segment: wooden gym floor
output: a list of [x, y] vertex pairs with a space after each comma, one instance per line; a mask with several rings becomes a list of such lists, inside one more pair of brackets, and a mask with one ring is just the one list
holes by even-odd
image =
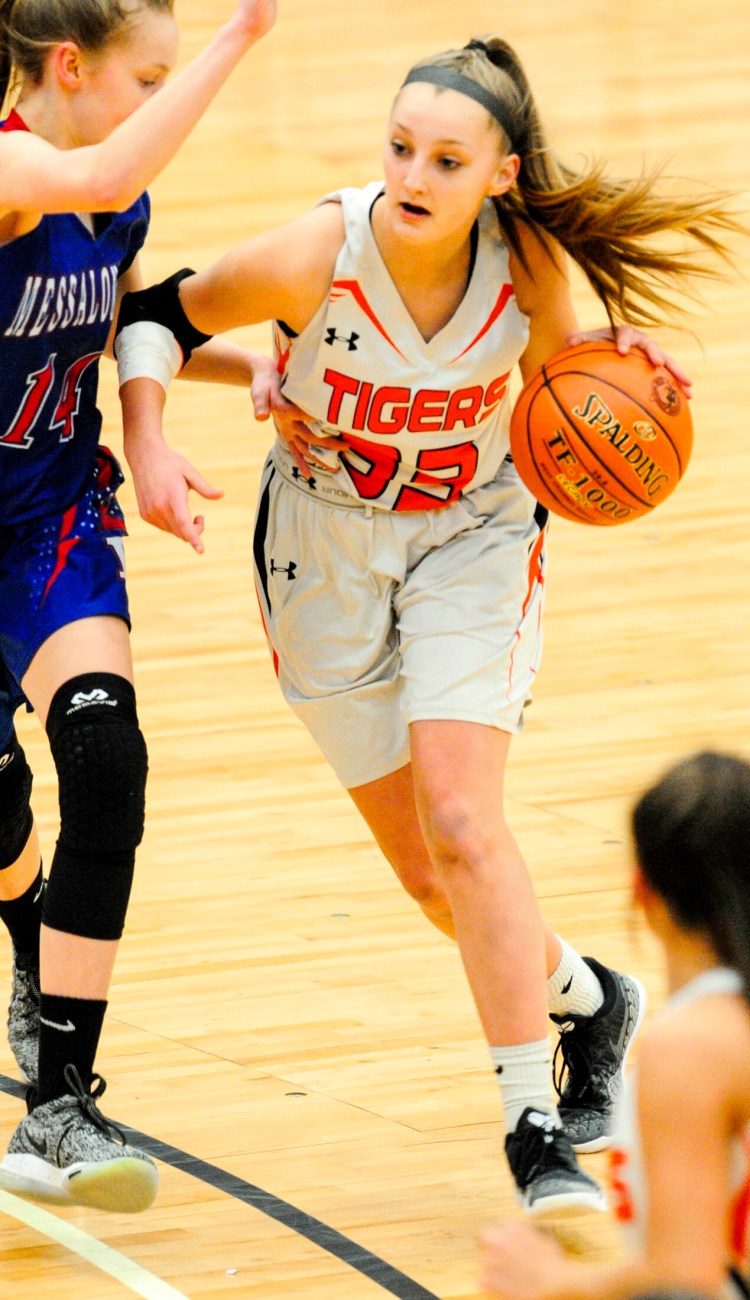
[[[148, 1136], [163, 1161], [160, 1197], [148, 1215], [132, 1218], [42, 1209], [0, 1194], [0, 1284], [4, 1296], [112, 1299], [124, 1296], [306, 1300], [375, 1300], [379, 1296], [465, 1300], [478, 1295], [475, 1236], [484, 1225], [516, 1212], [501, 1153], [498, 1097], [457, 954], [399, 890], [346, 797], [277, 692], [252, 591], [250, 553], [254, 496], [270, 432], [253, 422], [246, 394], [183, 384], [169, 396], [169, 436], [227, 495], [207, 508], [207, 554], [201, 558], [138, 520], [129, 487], [123, 493], [131, 528], [128, 556], [140, 712], [151, 757], [148, 824], [99, 1059], [109, 1085], [104, 1110]], [[583, 950], [638, 973], [657, 1008], [664, 992], [658, 951], [633, 920], [627, 895], [626, 809], [635, 792], [669, 761], [698, 745], [722, 746], [750, 754], [748, 447], [745, 389], [750, 368], [747, 247], [738, 247], [738, 274], [706, 290], [694, 333], [660, 335], [694, 376], [697, 447], [686, 480], [654, 518], [599, 532], [557, 521], [552, 535], [544, 666], [525, 734], [513, 745], [508, 809], [550, 922]], [[330, 188], [375, 179], [391, 97], [415, 58], [498, 28], [519, 49], [562, 155], [606, 153], [613, 171], [633, 172], [666, 157], [670, 174], [736, 191], [750, 190], [750, 14], [745, 0], [610, 3], [606, 0], [411, 3], [281, 0], [279, 24], [238, 73], [153, 191], [154, 221], [143, 265], [150, 282], [185, 264], [202, 267], [238, 239], [298, 214]], [[35, 805], [48, 863], [56, 834], [56, 793], [50, 759], [34, 717], [19, 717], [19, 730], [36, 772]], [[232, 5], [179, 0], [185, 59]], [[0, 1044], [0, 1143], [5, 1144], [23, 1110], [13, 1087], [14, 1063]], [[583, 1221], [572, 1240], [602, 1256], [617, 1250], [611, 1224]], [[120, 445], [113, 367], [102, 367], [106, 441]], [[596, 303], [577, 289], [582, 324], [602, 324]], [[260, 349], [269, 346], [265, 327], [239, 336]], [[9, 949], [3, 934], [3, 978], [7, 993]]]

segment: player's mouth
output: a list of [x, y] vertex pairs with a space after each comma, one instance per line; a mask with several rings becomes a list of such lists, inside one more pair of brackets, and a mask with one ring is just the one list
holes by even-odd
[[423, 219], [431, 215], [427, 209], [420, 205], [402, 201], [399, 205], [400, 210], [403, 217], [408, 220], [416, 220]]

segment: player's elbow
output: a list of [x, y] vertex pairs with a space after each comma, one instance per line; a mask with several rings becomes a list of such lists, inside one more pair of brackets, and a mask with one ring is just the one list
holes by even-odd
[[126, 211], [139, 197], [143, 188], [138, 178], [133, 177], [132, 170], [115, 158], [103, 156], [96, 150], [92, 150], [82, 181], [82, 188], [87, 193], [83, 204], [84, 208], [92, 212], [117, 213]]

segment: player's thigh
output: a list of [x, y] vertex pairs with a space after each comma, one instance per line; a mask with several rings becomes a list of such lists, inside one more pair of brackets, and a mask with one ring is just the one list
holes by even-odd
[[24, 693], [34, 708], [44, 726], [51, 701], [58, 689], [68, 681], [83, 674], [101, 672], [118, 675], [133, 683], [133, 665], [128, 626], [122, 618], [110, 616], [92, 616], [72, 622], [60, 628], [45, 641], [35, 655], [22, 681]]

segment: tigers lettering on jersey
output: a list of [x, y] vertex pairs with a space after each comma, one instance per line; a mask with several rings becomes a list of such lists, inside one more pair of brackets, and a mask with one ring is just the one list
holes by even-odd
[[32, 275], [28, 276], [12, 321], [3, 333], [5, 337], [37, 337], [45, 333], [99, 323], [109, 323], [113, 320], [117, 289], [118, 265], [110, 265], [78, 274], [51, 276]]
[[[472, 428], [492, 414], [505, 394], [510, 372], [497, 377], [485, 388], [479, 384], [454, 390], [420, 388], [415, 391], [403, 386], [376, 386], [328, 368], [324, 373], [324, 383], [332, 388], [326, 419], [327, 423], [344, 424], [353, 430], [385, 435], [397, 434], [404, 429], [414, 433], [451, 432], [457, 425]], [[352, 399], [351, 403], [344, 401], [348, 397]]]
[[[276, 357], [286, 396], [311, 415], [325, 436], [338, 436], [341, 450], [324, 449], [320, 471], [316, 468], [316, 494], [333, 501], [371, 504], [385, 510], [402, 511], [441, 508], [495, 477], [509, 450], [509, 376], [528, 341], [528, 320], [517, 306], [506, 249], [492, 203], [484, 205], [477, 221], [473, 265], [464, 297], [443, 327], [427, 340], [411, 317], [383, 261], [371, 227], [371, 211], [383, 192], [379, 182], [360, 189], [345, 190], [327, 200], [341, 203], [346, 235], [335, 264], [329, 294], [307, 326], [296, 337], [278, 321], [275, 330]], [[282, 440], [274, 452], [279, 469], [290, 479], [294, 475]]]

